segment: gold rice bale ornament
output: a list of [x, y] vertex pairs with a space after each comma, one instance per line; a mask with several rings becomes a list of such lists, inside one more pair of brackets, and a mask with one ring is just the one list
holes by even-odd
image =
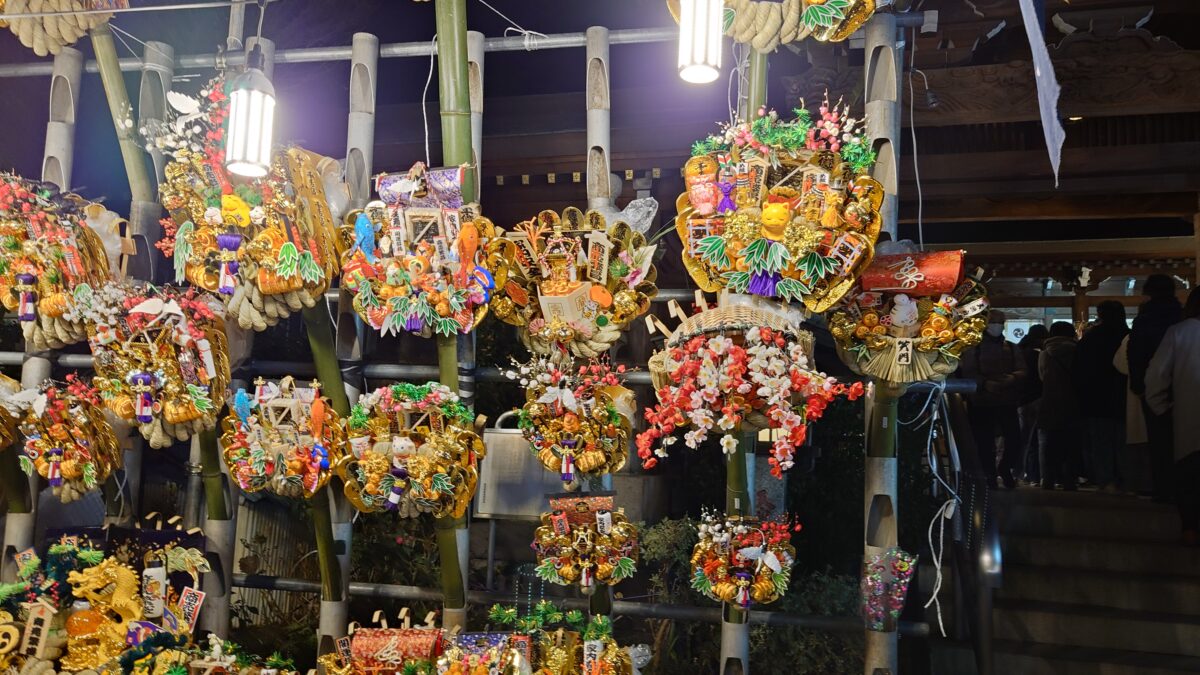
[[230, 475], [244, 492], [268, 491], [283, 497], [298, 499], [310, 499], [328, 483], [333, 474], [333, 468], [344, 453], [345, 437], [341, 422], [330, 401], [321, 395], [321, 382], [314, 380], [306, 387], [297, 387], [293, 378], [288, 375], [277, 384], [259, 378], [255, 380], [253, 394], [241, 388], [234, 394], [229, 414], [223, 421], [222, 447], [224, 459]]
[[866, 119], [856, 119], [841, 101], [832, 106], [827, 97], [815, 117], [801, 106], [798, 118], [785, 122], [773, 111], [760, 113], [752, 120], [743, 120], [695, 143], [684, 167], [685, 192], [677, 201], [676, 230], [681, 239], [684, 266], [701, 290], [734, 292], [801, 304], [812, 313], [824, 312], [840, 300], [870, 263], [881, 226], [879, 211], [884, 196], [882, 186], [869, 175], [876, 157], [866, 136]]
[[[877, 0], [725, 0], [723, 12], [723, 33], [737, 42], [751, 46], [758, 52], [766, 54], [784, 46], [806, 39], [811, 39], [823, 42], [842, 42], [867, 22], [876, 10]], [[679, 0], [666, 0], [669, 11], [678, 23], [680, 15]]]
[[395, 511], [402, 517], [414, 517], [427, 513], [439, 517], [463, 515], [474, 495], [478, 480], [478, 464], [486, 452], [478, 431], [482, 424], [449, 388], [433, 381], [422, 385], [399, 383], [384, 387], [360, 397], [344, 424], [348, 450], [334, 468], [344, 484], [344, 492], [350, 502], [361, 512]]
[[223, 123], [228, 113], [225, 76], [221, 73], [201, 90], [201, 99], [173, 93], [172, 106], [177, 109], [174, 123], [146, 130], [147, 142], [170, 155], [160, 196], [171, 217], [163, 221], [164, 237], [155, 244], [174, 264], [176, 283], [185, 282], [219, 296], [226, 305], [224, 313], [244, 329], [260, 331], [299, 310], [315, 305], [340, 271], [339, 239], [331, 204], [336, 195], [326, 194], [326, 175], [333, 160], [296, 147], [275, 151], [269, 175], [259, 179], [246, 179], [227, 173], [223, 164]]
[[903, 384], [924, 381], [940, 381], [956, 370], [963, 351], [979, 343], [985, 328], [989, 304], [980, 269], [965, 273], [962, 251], [939, 251], [928, 253], [912, 252], [878, 256], [857, 285], [830, 314], [828, 322], [839, 356], [854, 372], [882, 380]]
[[86, 305], [77, 302], [76, 310], [86, 321], [95, 370], [94, 382], [106, 407], [120, 417], [138, 426], [140, 433], [156, 448], [186, 440], [196, 433], [214, 428], [230, 377], [227, 342], [219, 302], [196, 291], [129, 282], [98, 286]]
[[571, 206], [559, 214], [547, 209], [489, 244], [489, 256], [498, 256], [497, 288], [492, 301], [493, 310], [500, 319], [519, 328], [521, 339], [533, 354], [569, 364], [572, 359], [595, 359], [607, 352], [631, 322], [649, 310], [651, 300], [657, 295], [657, 273], [653, 260], [658, 245], [649, 243], [644, 234], [622, 220], [613, 220], [595, 209], [585, 213]]
[[585, 595], [591, 595], [600, 584], [611, 586], [633, 576], [636, 571], [639, 548], [639, 534], [635, 525], [630, 523], [623, 512], [612, 508], [612, 497], [583, 495], [551, 499], [553, 511], [543, 514], [532, 545], [537, 557], [536, 575], [544, 581], [560, 585], [577, 585]]
[[635, 404], [633, 392], [621, 384], [625, 370], [624, 366], [613, 367], [606, 359], [594, 360], [574, 368], [558, 366], [555, 360], [545, 356], [539, 356], [526, 363], [514, 362], [506, 376], [520, 383], [526, 390], [526, 404], [517, 411], [519, 428], [545, 469], [558, 474], [568, 488], [576, 487], [582, 478], [618, 472], [626, 462]]
[[99, 391], [74, 375], [69, 375], [66, 382], [46, 381], [36, 388], [28, 390], [6, 387], [0, 393], [0, 405], [3, 417], [17, 420], [17, 426], [24, 440], [19, 453], [19, 465], [28, 474], [36, 473], [47, 481], [53, 493], [64, 503], [75, 501], [101, 485], [114, 471], [122, 466], [122, 452], [102, 407]]
[[471, 332], [486, 315], [497, 288], [499, 255], [489, 247], [498, 234], [497, 228], [481, 212], [479, 203], [463, 203], [461, 186], [466, 167], [428, 168], [419, 162], [406, 172], [379, 175], [375, 181], [380, 200], [347, 214], [341, 229], [342, 261], [342, 286], [353, 293], [353, 307], [362, 320], [385, 335], [407, 332], [428, 337], [434, 334], [446, 337]]
[[796, 552], [790, 541], [792, 531], [798, 528], [789, 517], [766, 521], [736, 516], [725, 517], [713, 512], [705, 511], [698, 526], [698, 541], [691, 556], [692, 588], [712, 600], [738, 605], [746, 610], [753, 604], [768, 604], [777, 600], [786, 593]]
[[86, 337], [85, 322], [72, 310], [77, 296], [85, 300], [93, 288], [109, 278], [109, 258], [103, 242], [89, 225], [87, 215], [90, 205], [74, 194], [62, 194], [52, 183], [37, 183], [12, 174], [0, 173], [0, 299], [7, 310], [15, 312], [28, 347], [35, 350], [56, 349], [81, 341]]

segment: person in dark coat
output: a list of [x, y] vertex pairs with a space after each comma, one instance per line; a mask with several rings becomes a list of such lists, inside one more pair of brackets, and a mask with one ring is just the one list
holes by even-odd
[[1056, 322], [1052, 326], [1040, 352], [1038, 369], [1043, 393], [1039, 399], [1037, 420], [1042, 469], [1041, 486], [1048, 490], [1060, 484], [1064, 490], [1076, 490], [1077, 462], [1081, 424], [1078, 398], [1072, 376], [1077, 347], [1074, 326], [1068, 322]]
[[1025, 480], [1035, 483], [1040, 482], [1041, 474], [1037, 428], [1037, 408], [1042, 386], [1038, 370], [1038, 361], [1044, 342], [1048, 336], [1048, 329], [1045, 324], [1038, 323], [1030, 326], [1027, 333], [1018, 344], [1025, 363], [1026, 378], [1022, 403], [1018, 410], [1021, 428], [1022, 439], [1024, 443], [1022, 465]]
[[[1025, 378], [1025, 363], [1016, 344], [1006, 340], [1003, 331], [1007, 317], [1000, 310], [992, 310], [989, 315], [987, 329], [979, 345], [966, 353], [960, 362], [962, 377], [976, 380], [976, 391], [969, 398], [969, 418], [981, 463], [988, 474], [989, 482], [994, 485], [1000, 479], [1010, 489], [1016, 486], [1014, 473], [1022, 448], [1020, 427], [1017, 410], [1021, 402]], [[1004, 438], [1004, 452], [998, 468], [996, 460], [996, 437]]]
[[1126, 378], [1113, 366], [1113, 359], [1129, 330], [1124, 306], [1116, 301], [1104, 301], [1097, 306], [1097, 322], [1084, 333], [1077, 346], [1073, 367], [1073, 378], [1079, 397], [1080, 411], [1085, 421], [1091, 482], [1105, 492], [1118, 492], [1117, 467], [1125, 450], [1124, 429]]
[[1148, 298], [1139, 308], [1133, 323], [1128, 346], [1129, 376], [1129, 390], [1139, 399], [1145, 419], [1150, 458], [1151, 473], [1155, 502], [1170, 502], [1174, 484], [1173, 468], [1174, 460], [1172, 430], [1172, 414], [1170, 410], [1158, 416], [1145, 401], [1145, 375], [1150, 362], [1169, 328], [1182, 320], [1182, 307], [1176, 296], [1176, 282], [1169, 275], [1157, 274], [1146, 278], [1142, 291]]

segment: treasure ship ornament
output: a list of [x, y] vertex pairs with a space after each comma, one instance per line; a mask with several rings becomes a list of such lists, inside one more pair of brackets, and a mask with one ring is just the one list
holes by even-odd
[[310, 498], [326, 485], [333, 474], [333, 467], [343, 454], [344, 434], [340, 421], [329, 400], [321, 395], [321, 382], [314, 380], [306, 387], [298, 387], [289, 375], [277, 384], [255, 379], [253, 393], [240, 389], [234, 394], [228, 415], [223, 422], [222, 446], [224, 459], [230, 475], [244, 492], [268, 491], [287, 498]]
[[500, 261], [496, 273], [497, 290], [490, 304], [496, 317], [519, 328], [520, 338], [532, 353], [566, 364], [576, 358], [593, 360], [609, 350], [629, 324], [648, 310], [652, 299], [657, 295], [657, 272], [652, 262], [657, 246], [648, 242], [643, 234], [621, 220], [610, 223], [600, 211], [583, 212], [571, 206], [560, 215], [548, 209], [489, 243], [489, 254], [498, 255]]
[[404, 331], [425, 336], [433, 335], [450, 336], [470, 332], [485, 317], [495, 288], [493, 273], [498, 256], [489, 254], [486, 247], [497, 234], [494, 224], [481, 214], [479, 205], [462, 203], [461, 182], [465, 167], [427, 170], [420, 162], [406, 173], [381, 175], [375, 183], [382, 200], [370, 203], [364, 210], [350, 212], [342, 229], [342, 286], [353, 293], [353, 307], [364, 322], [386, 335]]
[[94, 383], [105, 405], [119, 417], [135, 425], [154, 448], [164, 447], [215, 426], [230, 377], [227, 346], [220, 304], [192, 289], [185, 290], [129, 282], [104, 284], [85, 299], [77, 297], [72, 312], [87, 324], [95, 371]]
[[988, 304], [986, 290], [980, 280], [982, 270], [965, 275], [962, 250], [925, 253], [913, 252], [878, 256], [864, 274], [858, 287], [847, 296], [830, 315], [828, 321], [840, 358], [857, 373], [900, 384], [943, 379], [956, 370], [962, 353], [980, 342], [986, 323]]
[[796, 552], [790, 542], [792, 531], [800, 528], [788, 519], [760, 521], [751, 518], [729, 517], [705, 511], [697, 528], [699, 539], [692, 552], [692, 588], [712, 600], [738, 605], [744, 609], [754, 604], [768, 604], [777, 600], [786, 593]]
[[154, 244], [174, 262], [176, 284], [185, 282], [216, 295], [226, 303], [226, 314], [244, 329], [262, 330], [304, 308], [316, 305], [340, 270], [339, 241], [326, 187], [331, 186], [330, 173], [336, 171], [336, 162], [294, 146], [274, 153], [270, 174], [266, 178], [247, 181], [226, 172], [223, 163], [224, 126], [228, 112], [228, 82], [222, 73], [208, 83], [197, 100], [172, 91], [167, 94], [175, 116], [170, 123], [142, 130], [148, 145], [171, 156], [161, 194], [170, 217], [162, 221], [165, 236]]
[[395, 511], [402, 517], [415, 517], [426, 512], [438, 517], [463, 515], [474, 494], [478, 479], [478, 464], [486, 451], [477, 431], [482, 424], [448, 387], [432, 381], [423, 385], [400, 383], [381, 388], [361, 397], [345, 423], [348, 451], [335, 467], [343, 482], [345, 495], [362, 512]]
[[584, 496], [552, 499], [553, 512], [542, 514], [542, 524], [535, 532], [533, 546], [538, 562], [536, 573], [541, 580], [560, 585], [577, 585], [585, 595], [592, 595], [600, 584], [613, 585], [634, 575], [638, 556], [638, 529], [618, 510], [612, 510], [612, 498]]
[[36, 473], [47, 481], [53, 493], [64, 503], [71, 502], [98, 488], [114, 471], [122, 466], [122, 453], [113, 431], [105, 416], [98, 390], [74, 375], [67, 375], [67, 382], [46, 381], [36, 389], [4, 392], [4, 408], [19, 415], [19, 431], [24, 440], [19, 457], [21, 468], [28, 474]]
[[83, 321], [70, 318], [69, 311], [76, 294], [86, 295], [93, 287], [109, 278], [108, 258], [102, 241], [86, 223], [85, 208], [89, 205], [75, 195], [62, 195], [54, 184], [32, 182], [11, 174], [0, 174], [0, 301], [7, 310], [15, 312], [28, 347], [33, 350], [56, 349], [81, 341], [87, 336]]
[[865, 132], [865, 120], [851, 117], [849, 107], [825, 100], [816, 119], [801, 106], [792, 121], [784, 121], [774, 112], [760, 110], [754, 119], [741, 121], [695, 144], [683, 171], [687, 191], [678, 198], [676, 227], [683, 245], [683, 263], [697, 285], [706, 292], [727, 291], [803, 304], [812, 313], [825, 312], [844, 296], [871, 261], [881, 222], [878, 212], [884, 196], [882, 186], [868, 174], [876, 158]]
[[578, 488], [583, 478], [613, 473], [621, 469], [626, 461], [635, 403], [634, 393], [621, 384], [625, 366], [611, 366], [607, 359], [594, 360], [577, 367], [559, 366], [556, 360], [546, 356], [539, 356], [526, 363], [516, 363], [505, 373], [507, 377], [520, 383], [526, 390], [526, 403], [518, 412], [518, 426], [545, 469], [559, 475], [568, 489]]

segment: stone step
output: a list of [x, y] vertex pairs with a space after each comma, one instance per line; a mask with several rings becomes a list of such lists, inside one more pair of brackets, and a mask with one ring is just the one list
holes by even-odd
[[1034, 643], [1043, 643], [1196, 657], [1200, 657], [1200, 617], [1159, 612], [1138, 611], [1053, 602], [1003, 599], [995, 602], [995, 639]]
[[1064, 567], [1032, 566], [1005, 564], [1003, 575], [1003, 585], [997, 594], [1000, 598], [1018, 600], [1036, 600], [1132, 610], [1173, 613], [1200, 617], [1200, 577], [1190, 576], [1151, 575], [1132, 573], [1087, 570]]
[[[997, 639], [993, 644], [994, 652], [994, 672], [999, 674], [1042, 675], [1181, 675], [1187, 673], [1200, 673], [1200, 658], [1112, 649], [1080, 647], [1055, 644], [1037, 644]], [[932, 675], [967, 675], [976, 672], [973, 651], [970, 644], [950, 641], [936, 641], [931, 644]]]
[[1135, 542], [1085, 538], [1011, 534], [1004, 537], [1003, 552], [1006, 566], [1011, 564], [1065, 567], [1086, 570], [1200, 577], [1200, 548], [1180, 546], [1176, 543]]
[[1172, 508], [1149, 504], [1136, 500], [1125, 500], [1110, 496], [1106, 501], [1128, 505], [1132, 508], [1118, 508], [1097, 506], [1097, 499], [1082, 499], [1078, 501], [1030, 502], [1015, 500], [1007, 502], [998, 499], [993, 509], [1002, 535], [1064, 536], [1069, 537], [1106, 539], [1124, 541], [1152, 541], [1166, 543], [1177, 541], [1180, 534], [1180, 522], [1177, 512]]

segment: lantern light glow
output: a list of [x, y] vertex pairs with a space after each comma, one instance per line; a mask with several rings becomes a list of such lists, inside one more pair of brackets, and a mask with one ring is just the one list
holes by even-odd
[[228, 171], [239, 176], [258, 178], [267, 175], [270, 167], [275, 101], [274, 87], [261, 69], [262, 57], [261, 51], [256, 44], [247, 58], [247, 69], [234, 80], [231, 87], [228, 126], [225, 148], [225, 164]]
[[723, 0], [680, 0], [679, 11], [680, 26], [679, 53], [678, 63], [680, 77], [687, 82], [696, 83], [710, 83], [720, 76], [724, 6]]

